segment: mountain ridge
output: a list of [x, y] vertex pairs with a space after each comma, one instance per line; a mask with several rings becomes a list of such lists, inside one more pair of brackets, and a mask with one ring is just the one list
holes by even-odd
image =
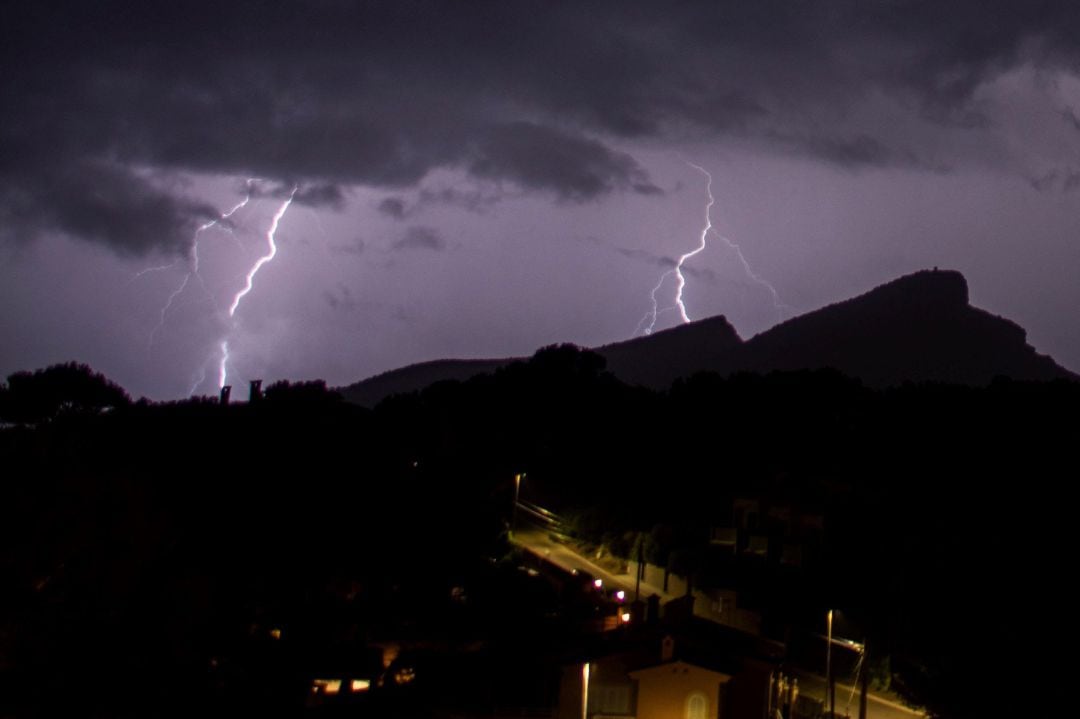
[[[744, 341], [723, 314], [592, 349], [607, 360], [607, 369], [624, 382], [664, 390], [676, 379], [707, 370], [722, 374], [832, 368], [878, 388], [913, 382], [937, 382], [983, 386], [999, 376], [1022, 380], [1080, 379], [1046, 355], [1039, 354], [1027, 342], [1025, 329], [1014, 322], [970, 305], [968, 284], [961, 272], [934, 268], [902, 276], [861, 294], [794, 317]], [[462, 380], [495, 370], [523, 358], [475, 360], [437, 360], [401, 367], [338, 389], [348, 401], [370, 407], [391, 394], [414, 391], [441, 380]]]

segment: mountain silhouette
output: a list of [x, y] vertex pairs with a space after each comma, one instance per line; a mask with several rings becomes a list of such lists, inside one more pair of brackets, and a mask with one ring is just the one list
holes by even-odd
[[[607, 369], [627, 383], [665, 390], [676, 379], [706, 370], [726, 375], [741, 371], [764, 373], [769, 371], [832, 368], [878, 388], [910, 382], [937, 382], [981, 386], [1000, 376], [1020, 380], [1078, 379], [1075, 375], [1027, 344], [1025, 329], [1010, 321], [969, 305], [967, 280], [957, 271], [933, 269], [901, 277], [861, 295], [788, 320], [744, 342], [724, 316], [716, 316], [622, 342], [593, 349], [607, 360]], [[521, 358], [477, 360], [441, 360], [412, 365], [369, 378], [340, 390], [347, 400], [370, 407], [391, 394], [417, 390], [442, 379], [462, 380], [491, 371]]]
[[721, 315], [678, 326], [642, 337], [600, 347], [594, 350], [607, 359], [607, 369], [625, 382], [665, 390], [676, 378], [689, 376], [705, 369], [728, 373], [737, 365], [733, 360], [744, 344], [733, 326]]
[[372, 407], [387, 396], [419, 390], [437, 381], [450, 380], [463, 381], [478, 375], [490, 373], [501, 367], [523, 358], [508, 358], [504, 359], [447, 359], [428, 361], [390, 370], [337, 390], [347, 401], [367, 407]]
[[877, 387], [912, 382], [932, 381], [983, 386], [999, 375], [1019, 380], [1047, 380], [1077, 377], [1027, 344], [1025, 330], [1017, 324], [969, 305], [967, 280], [957, 271], [922, 271], [892, 281], [865, 294], [792, 319], [752, 338], [740, 349], [738, 362], [741, 367], [758, 371], [830, 367]]

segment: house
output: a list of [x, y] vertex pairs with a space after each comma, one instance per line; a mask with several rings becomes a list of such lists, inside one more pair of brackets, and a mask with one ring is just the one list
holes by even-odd
[[664, 619], [628, 626], [595, 639], [593, 646], [584, 647], [564, 664], [555, 718], [562, 719], [761, 719], [776, 704], [773, 689], [778, 684], [784, 652], [783, 645], [704, 620], [685, 611]]
[[674, 660], [633, 671], [629, 676], [637, 682], [639, 693], [636, 715], [645, 719], [709, 719], [728, 715], [722, 709], [728, 684], [733, 679], [730, 675], [681, 660]]

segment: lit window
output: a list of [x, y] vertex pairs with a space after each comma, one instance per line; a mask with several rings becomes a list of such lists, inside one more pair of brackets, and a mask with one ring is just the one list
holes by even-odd
[[314, 679], [312, 683], [312, 694], [336, 695], [340, 692], [342, 681], [339, 679]]
[[350, 690], [353, 692], [364, 692], [369, 690], [370, 686], [370, 680], [366, 679], [353, 679], [350, 684]]
[[686, 719], [706, 719], [707, 711], [707, 699], [703, 693], [698, 692], [690, 695], [687, 700], [686, 709]]

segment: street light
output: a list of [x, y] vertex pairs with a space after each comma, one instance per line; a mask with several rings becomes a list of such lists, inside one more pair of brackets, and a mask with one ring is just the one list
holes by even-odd
[[827, 613], [827, 631], [826, 672], [826, 685], [827, 701], [829, 708], [829, 715], [830, 719], [835, 719], [835, 694], [833, 686], [831, 667], [832, 634], [833, 620], [833, 610], [829, 609]]
[[516, 519], [518, 510], [520, 486], [521, 482], [525, 476], [525, 473], [518, 473], [514, 475], [515, 482], [514, 501], [512, 511], [512, 518], [511, 525], [510, 536], [512, 539], [516, 528]]
[[[866, 651], [866, 644], [847, 639], [833, 639], [833, 626], [834, 610], [830, 609], [827, 613], [826, 660], [826, 701], [828, 706], [830, 719], [835, 719], [835, 682], [831, 666], [831, 653], [833, 644], [838, 644], [859, 654], [865, 661]], [[861, 702], [865, 703], [865, 685]], [[860, 708], [860, 715], [864, 714], [865, 708]], [[865, 667], [863, 667], [863, 679], [865, 679]]]

